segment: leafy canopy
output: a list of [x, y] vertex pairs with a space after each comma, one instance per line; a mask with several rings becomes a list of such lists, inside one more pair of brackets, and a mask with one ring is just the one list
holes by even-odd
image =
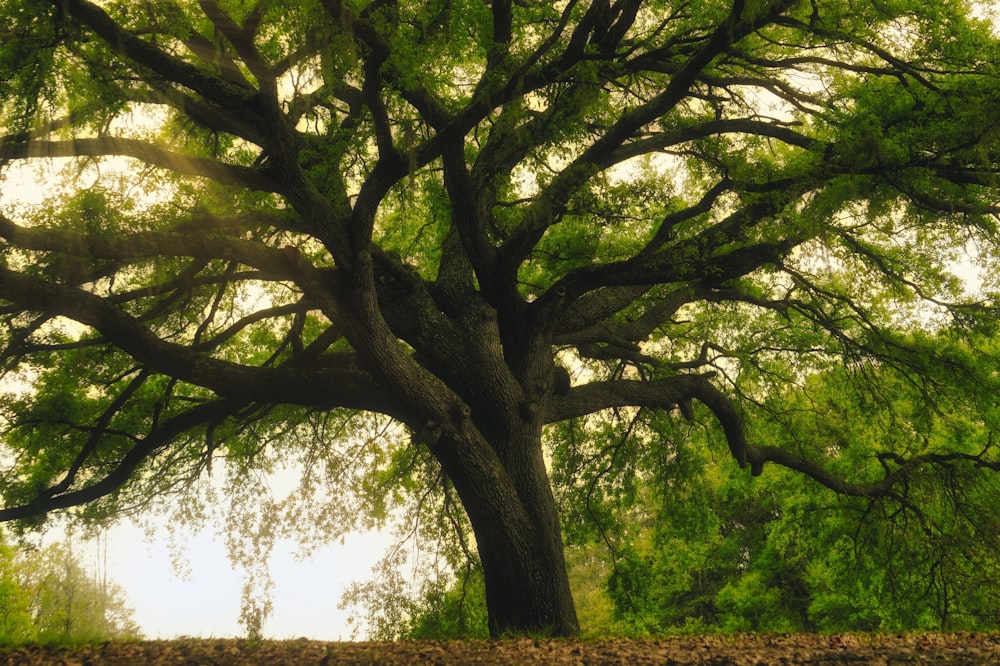
[[[918, 387], [908, 433], [958, 385], [985, 410], [977, 417], [989, 432], [996, 376], [978, 369], [996, 322], [1000, 64], [996, 34], [964, 1], [798, 2], [790, 0], [565, 2], [442, 0], [419, 2], [176, 0], [125, 2], [0, 0], [0, 303], [0, 363], [5, 379], [0, 519], [37, 527], [47, 512], [72, 507], [81, 521], [101, 521], [167, 500], [181, 518], [197, 521], [210, 507], [233, 517], [232, 553], [249, 565], [289, 530], [321, 540], [383, 522], [400, 506], [441, 515], [461, 532], [465, 507], [482, 546], [489, 501], [503, 499], [513, 532], [554, 532], [541, 450], [545, 432], [554, 483], [602, 495], [601, 512], [582, 516], [563, 506], [569, 536], [628, 518], [606, 502], [633, 507], [650, 475], [694, 474], [676, 466], [683, 440], [642, 424], [694, 419], [718, 426], [734, 464], [759, 475], [770, 462], [801, 473], [835, 492], [915, 512], [910, 480], [927, 468], [996, 468], [993, 440], [955, 454], [899, 436], [879, 450], [840, 447], [824, 424], [809, 417], [820, 403], [790, 397], [816, 373], [839, 367], [867, 376], [872, 402], [884, 401], [896, 381]], [[52, 170], [41, 204], [20, 203], [9, 185], [35, 168]], [[295, 467], [299, 488], [269, 498], [261, 474]], [[227, 462], [222, 488], [198, 483], [220, 458]], [[266, 604], [248, 609], [251, 626], [267, 614]], [[267, 589], [266, 577], [250, 577], [247, 590]]]

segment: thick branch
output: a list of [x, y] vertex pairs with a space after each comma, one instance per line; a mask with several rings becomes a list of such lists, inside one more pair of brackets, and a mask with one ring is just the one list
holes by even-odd
[[59, 141], [35, 140], [21, 144], [13, 142], [0, 144], [0, 161], [14, 159], [91, 156], [126, 156], [183, 175], [203, 177], [228, 185], [238, 185], [261, 191], [276, 192], [281, 189], [278, 183], [269, 176], [258, 169], [216, 161], [211, 159], [191, 157], [167, 150], [153, 143], [132, 139], [113, 137], [102, 137]]
[[764, 463], [771, 462], [804, 474], [837, 493], [850, 496], [876, 498], [896, 495], [892, 485], [899, 479], [889, 476], [879, 481], [870, 483], [853, 483], [831, 472], [818, 463], [781, 448], [773, 446], [756, 446], [752, 445], [748, 448], [747, 457], [754, 475], [760, 475]]
[[330, 408], [339, 406], [385, 413], [401, 419], [406, 417], [397, 401], [384, 391], [369, 373], [356, 364], [339, 362], [330, 366], [317, 361], [307, 367], [292, 363], [273, 368], [248, 366], [222, 360], [193, 351], [187, 347], [160, 339], [133, 317], [102, 298], [70, 286], [50, 283], [0, 268], [0, 298], [20, 304], [27, 311], [54, 312], [97, 330], [111, 343], [154, 371], [212, 390], [221, 396], [264, 403], [281, 403]]
[[173, 57], [122, 28], [101, 8], [86, 0], [54, 0], [54, 4], [65, 7], [80, 20], [91, 27], [112, 50], [154, 71], [169, 80], [184, 86], [224, 107], [246, 109], [251, 109], [255, 91], [235, 84]]
[[704, 375], [677, 375], [668, 378], [650, 381], [626, 380], [613, 380], [589, 383], [573, 388], [564, 396], [553, 395], [545, 416], [545, 422], [550, 423], [583, 416], [604, 409], [633, 406], [660, 409], [671, 409], [679, 405], [686, 411], [691, 400], [698, 400], [711, 410], [722, 426], [731, 452], [741, 467], [747, 463], [747, 447], [742, 418], [731, 400]]
[[253, 40], [254, 35], [252, 30], [237, 25], [230, 15], [214, 0], [199, 0], [199, 4], [205, 14], [233, 46], [243, 61], [257, 80], [262, 92], [266, 92], [272, 98], [276, 98], [276, 86], [273, 74], [254, 45]]
[[59, 229], [31, 228], [20, 226], [0, 213], [0, 235], [12, 245], [23, 250], [54, 252], [87, 259], [101, 259], [129, 261], [168, 256], [183, 256], [204, 259], [233, 259], [260, 269], [278, 277], [291, 280], [295, 278], [294, 266], [283, 251], [271, 248], [259, 243], [231, 237], [211, 234], [195, 236], [184, 233], [160, 232], [138, 232], [130, 234], [89, 234]]

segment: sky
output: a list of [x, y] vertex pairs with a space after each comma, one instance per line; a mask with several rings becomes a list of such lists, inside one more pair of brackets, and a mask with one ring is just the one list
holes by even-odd
[[[109, 576], [125, 589], [128, 604], [134, 611], [133, 618], [142, 629], [144, 636], [152, 639], [182, 636], [211, 637], [233, 637], [245, 634], [239, 623], [242, 577], [229, 562], [221, 535], [205, 529], [184, 541], [186, 562], [177, 567], [165, 534], [155, 535], [153, 542], [147, 539], [144, 530], [129, 523], [123, 523], [106, 531]], [[389, 537], [376, 533], [350, 535], [342, 546], [338, 543], [319, 549], [305, 560], [296, 557], [296, 545], [287, 541], [276, 545], [271, 562], [274, 610], [263, 628], [264, 637], [280, 639], [305, 637], [320, 640], [348, 640], [352, 637], [347, 612], [337, 607], [349, 582], [367, 579], [389, 543]], [[87, 560], [87, 547], [80, 554]]]

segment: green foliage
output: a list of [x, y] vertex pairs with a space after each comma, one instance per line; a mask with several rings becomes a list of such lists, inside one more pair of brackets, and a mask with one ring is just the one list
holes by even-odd
[[132, 612], [126, 605], [123, 591], [107, 577], [107, 572], [90, 572], [67, 544], [53, 543], [36, 550], [18, 549], [0, 540], [0, 644], [16, 644], [29, 642], [56, 643], [90, 642], [117, 639], [131, 639], [140, 637], [139, 629], [130, 616]]
[[419, 612], [410, 621], [411, 628], [406, 632], [407, 638], [418, 639], [463, 639], [488, 638], [487, 621], [487, 610], [485, 602], [485, 590], [481, 570], [474, 569], [464, 572], [461, 579], [455, 583], [429, 590], [419, 608]]
[[[992, 415], [983, 423], [977, 401], [992, 396], [996, 373], [985, 360], [994, 338], [955, 340], [947, 330], [932, 339], [910, 342], [927, 348], [914, 359], [922, 378], [933, 380], [954, 371], [959, 355], [977, 358], [967, 391], [929, 397], [906, 368], [834, 366], [768, 398], [754, 431], [758, 442], [822, 454], [835, 450], [831, 463], [848, 477], [890, 475], [903, 455], [926, 455], [937, 461], [923, 474], [911, 478], [906, 496], [894, 495], [870, 499], [835, 495], [816, 482], [791, 471], [774, 469], [753, 480], [733, 474], [717, 463], [719, 434], [697, 426], [678, 430], [672, 420], [638, 419], [627, 424], [633, 435], [646, 430], [661, 458], [626, 453], [627, 437], [593, 454], [610, 459], [601, 476], [555, 478], [565, 502], [565, 536], [575, 543], [569, 571], [586, 635], [653, 635], [708, 632], [850, 632], [941, 630], [996, 631], [1000, 623], [1000, 486], [994, 474], [982, 474], [983, 457], [995, 449]], [[440, 598], [429, 595], [419, 606], [418, 626], [452, 631], [436, 621], [441, 612]], [[554, 456], [582, 456], [579, 435], [564, 429], [554, 441]], [[967, 456], [956, 465], [949, 465], [949, 456]], [[607, 433], [588, 441], [615, 441]], [[603, 580], [603, 589], [594, 590], [594, 580]], [[444, 598], [459, 593], [454, 584]], [[582, 567], [587, 560], [604, 565]], [[616, 455], [630, 462], [618, 465]]]
[[0, 128], [5, 128], [13, 132], [22, 132], [30, 128], [32, 116], [52, 98], [54, 88], [50, 76], [55, 52], [61, 30], [57, 20], [58, 10], [50, 3], [38, 1], [4, 0], [0, 5], [0, 16], [4, 17], [5, 23], [0, 30]]
[[[770, 470], [752, 481], [717, 470], [710, 460], [719, 453], [704, 430], [692, 429], [679, 445], [667, 431], [659, 441], [672, 452], [665, 467], [646, 468], [644, 489], [626, 515], [643, 515], [641, 528], [623, 529], [625, 521], [607, 521], [619, 530], [590, 547], [610, 552], [612, 567], [605, 583], [614, 610], [610, 622], [591, 631], [648, 635], [689, 630], [692, 625], [706, 631], [838, 631], [995, 630], [1000, 624], [998, 537], [1000, 486], [993, 474], [980, 474], [984, 456], [995, 449], [992, 423], [978, 420], [977, 396], [997, 379], [980, 351], [975, 371], [985, 384], [972, 392], [928, 397], [904, 369], [881, 367], [834, 367], [768, 398], [754, 432], [758, 441], [803, 451], [809, 458], [825, 453], [846, 478], [892, 474], [902, 456], [924, 455], [935, 461], [925, 473], [910, 478], [907, 494], [868, 499], [837, 496], [812, 480], [788, 471]], [[922, 360], [920, 375], [928, 379], [953, 371], [948, 332], [942, 332]], [[565, 488], [570, 497], [599, 494], [591, 481], [580, 488]], [[967, 456], [953, 466], [948, 456]], [[572, 537], [587, 536], [578, 530], [566, 531]], [[992, 338], [975, 346], [993, 346]], [[872, 450], [881, 464], [871, 461]]]
[[[365, 482], [366, 515], [380, 515], [384, 525], [391, 514], [397, 543], [372, 568], [371, 580], [352, 583], [343, 597], [341, 607], [353, 609], [354, 632], [380, 640], [442, 638], [479, 638], [488, 636], [484, 581], [481, 568], [470, 546], [468, 522], [456, 500], [454, 488], [440, 478], [423, 455], [413, 456], [413, 449], [401, 449], [393, 457], [392, 463], [374, 478]], [[390, 494], [387, 487], [396, 488]]]
[[14, 548], [0, 541], [0, 644], [21, 643], [29, 640], [35, 635], [35, 628], [32, 621], [30, 599], [21, 584], [21, 576]]

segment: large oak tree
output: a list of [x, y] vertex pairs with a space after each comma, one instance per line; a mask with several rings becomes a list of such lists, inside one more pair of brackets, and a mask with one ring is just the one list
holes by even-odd
[[[176, 491], [220, 453], [251, 467], [264, 447], [289, 452], [304, 427], [323, 445], [322, 418], [356, 411], [382, 415], [408, 430], [411, 448], [432, 459], [468, 514], [485, 577], [491, 632], [578, 632], [557, 512], [543, 439], [553, 425], [616, 409], [715, 420], [738, 467], [759, 475], [768, 463], [791, 467], [839, 493], [906, 502], [907, 479], [927, 465], [995, 466], [992, 449], [949, 456], [912, 447], [850, 477], [837, 473], [815, 452], [755, 443], [744, 426], [768, 376], [779, 389], [832, 362], [893, 364], [934, 388], [919, 362], [937, 349], [901, 335], [920, 327], [978, 327], [994, 318], [989, 293], [1000, 188], [1000, 50], [989, 25], [959, 0], [535, 1], [247, 0], [0, 1], [0, 162], [8, 174], [39, 161], [66, 157], [79, 182], [41, 207], [9, 206], [0, 211], [2, 362], [14, 392], [7, 401], [1, 520], [30, 521], [55, 510], [86, 505], [107, 513], [142, 506], [151, 495]], [[963, 260], [982, 263], [976, 290], [954, 277]]]

